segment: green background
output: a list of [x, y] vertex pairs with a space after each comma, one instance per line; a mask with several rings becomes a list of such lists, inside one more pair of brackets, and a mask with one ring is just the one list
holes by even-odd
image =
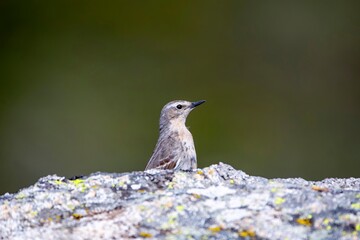
[[70, 177], [74, 175], [86, 175], [97, 171], [118, 172], [143, 170], [152, 152], [158, 136], [158, 119], [162, 106], [173, 99], [197, 100], [206, 99], [206, 103], [191, 113], [187, 121], [195, 140], [200, 168], [222, 161], [253, 175], [268, 177], [299, 177], [314, 180], [330, 177], [360, 177], [360, 167], [360, 6], [359, 1], [114, 1], [0, 1], [0, 193], [14, 192], [33, 183], [40, 177], [52, 174]]

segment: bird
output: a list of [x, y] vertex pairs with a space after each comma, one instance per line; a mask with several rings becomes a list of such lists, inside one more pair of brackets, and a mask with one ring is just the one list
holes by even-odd
[[145, 169], [145, 170], [154, 169], [160, 169], [164, 170], [168, 169], [190, 171], [197, 168], [197, 160], [193, 137], [186, 125], [185, 126], [187, 117], [192, 110], [206, 101], [204, 100], [194, 102], [191, 102], [183, 100], [175, 100], [166, 104], [161, 110], [160, 119], [159, 137], [152, 155]]

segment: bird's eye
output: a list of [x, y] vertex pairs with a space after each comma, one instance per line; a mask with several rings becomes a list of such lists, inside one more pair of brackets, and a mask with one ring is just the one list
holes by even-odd
[[178, 108], [176, 109], [181, 109], [182, 108], [182, 104], [181, 106], [180, 104], [176, 106]]

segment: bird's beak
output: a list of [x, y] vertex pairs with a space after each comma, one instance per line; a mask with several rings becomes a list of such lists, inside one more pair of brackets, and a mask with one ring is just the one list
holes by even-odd
[[206, 101], [204, 100], [199, 100], [201, 101], [193, 102], [191, 104], [191, 108], [194, 108], [200, 105]]

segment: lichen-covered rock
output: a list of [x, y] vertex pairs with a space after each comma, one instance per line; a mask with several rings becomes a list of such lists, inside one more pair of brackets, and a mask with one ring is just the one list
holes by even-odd
[[131, 238], [182, 239], [234, 239], [238, 238], [251, 239], [358, 239], [360, 235], [360, 179], [328, 179], [318, 182], [311, 182], [301, 179], [268, 179], [250, 176], [223, 163], [192, 172], [150, 170], [146, 172], [137, 172], [116, 174], [104, 173], [96, 173], [89, 176], [71, 180], [53, 175], [42, 178], [32, 186], [22, 190], [15, 194], [6, 194], [0, 197], [0, 239], [114, 239]]

